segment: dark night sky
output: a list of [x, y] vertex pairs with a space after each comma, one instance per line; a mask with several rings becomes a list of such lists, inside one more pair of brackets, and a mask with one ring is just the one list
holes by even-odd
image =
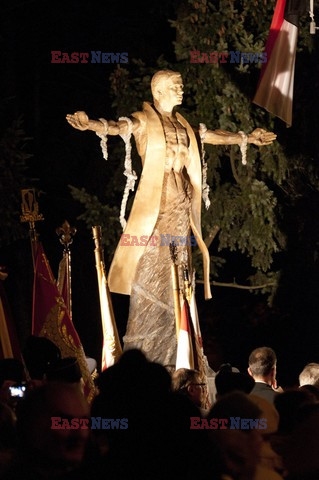
[[[93, 193], [103, 193], [103, 178], [111, 174], [102, 157], [98, 140], [94, 134], [77, 132], [66, 123], [65, 114], [84, 109], [91, 117], [115, 118], [109, 91], [109, 76], [117, 65], [84, 63], [74, 64], [51, 64], [51, 51], [72, 52], [128, 52], [129, 64], [135, 59], [141, 59], [150, 66], [155, 65], [158, 57], [164, 52], [168, 58], [173, 57], [174, 32], [167, 19], [173, 17], [174, 11], [169, 1], [151, 2], [140, 0], [124, 4], [119, 2], [75, 0], [49, 2], [45, 0], [31, 1], [14, 0], [1, 3], [1, 50], [0, 57], [2, 66], [1, 125], [6, 126], [19, 115], [23, 116], [26, 134], [33, 139], [28, 142], [28, 151], [33, 155], [29, 163], [29, 175], [38, 179], [27, 187], [34, 186], [42, 193], [38, 202], [46, 220], [36, 226], [55, 275], [63, 250], [54, 231], [66, 219], [78, 229], [72, 248], [73, 319], [87, 354], [99, 359], [101, 336], [93, 241], [91, 234], [77, 217], [81, 212], [81, 205], [73, 199], [68, 188], [69, 184], [84, 188]], [[6, 265], [9, 275], [6, 285], [14, 316], [18, 321], [18, 331], [23, 344], [31, 328], [32, 275], [29, 241], [20, 241], [1, 251], [1, 263]], [[120, 333], [124, 334], [129, 297], [115, 296], [113, 300], [119, 324]]]
[[[68, 184], [86, 188], [90, 192], [103, 192], [103, 180], [109, 174], [101, 155], [98, 139], [91, 132], [76, 132], [65, 122], [65, 114], [84, 109], [91, 117], [115, 118], [109, 91], [109, 76], [115, 67], [111, 64], [51, 64], [51, 51], [78, 52], [100, 51], [105, 52], [127, 52], [130, 64], [134, 58], [141, 58], [148, 66], [155, 66], [157, 58], [164, 53], [169, 60], [174, 60], [174, 32], [167, 20], [174, 18], [173, 2], [168, 0], [156, 1], [137, 0], [128, 2], [73, 0], [49, 2], [45, 0], [8, 0], [1, 3], [0, 13], [1, 33], [1, 126], [8, 125], [19, 115], [23, 115], [26, 134], [32, 138], [27, 147], [33, 156], [29, 162], [31, 175], [38, 179], [33, 186], [44, 192], [40, 199], [40, 209], [46, 220], [37, 226], [46, 252], [55, 273], [62, 250], [54, 230], [66, 219], [78, 228], [72, 249], [73, 289], [73, 318], [87, 354], [99, 358], [101, 335], [99, 320], [99, 309], [92, 236], [77, 219], [82, 207], [70, 196]], [[249, 351], [257, 345], [269, 343], [276, 348], [283, 363], [296, 361], [295, 370], [309, 361], [319, 361], [312, 356], [316, 349], [316, 341], [309, 347], [309, 339], [318, 336], [318, 327], [313, 323], [291, 322], [291, 317], [280, 314], [276, 311], [268, 311], [264, 301], [245, 292], [232, 292], [215, 290], [216, 304], [200, 305], [200, 312], [208, 318], [215, 316], [222, 345], [212, 340], [215, 350], [215, 360], [233, 361], [241, 368], [245, 367]], [[19, 323], [18, 327], [22, 344], [31, 328], [32, 273], [30, 248], [27, 241], [20, 241], [1, 251], [0, 261], [8, 266], [9, 278], [6, 282], [13, 312]], [[113, 300], [121, 335], [124, 331], [129, 298], [114, 295]], [[316, 274], [310, 290], [304, 298], [300, 300], [297, 315], [302, 313], [302, 302], [309, 302], [305, 314], [315, 316], [317, 302], [311, 303], [310, 297], [317, 296], [318, 279]], [[296, 271], [287, 269], [286, 275], [295, 275]], [[289, 219], [293, 224], [294, 212]], [[292, 371], [289, 380], [297, 373]], [[306, 201], [305, 209], [310, 209]], [[229, 340], [229, 330], [233, 336]]]

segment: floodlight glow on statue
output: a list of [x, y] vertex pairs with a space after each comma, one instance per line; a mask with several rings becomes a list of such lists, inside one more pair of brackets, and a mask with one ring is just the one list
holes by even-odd
[[[166, 235], [189, 237], [191, 230], [203, 255], [204, 287], [206, 300], [211, 298], [209, 278], [209, 254], [201, 233], [202, 168], [196, 132], [182, 116], [173, 108], [181, 104], [183, 99], [183, 85], [181, 75], [177, 72], [166, 70], [157, 72], [152, 79], [151, 86], [154, 104], [143, 103], [143, 111], [133, 113], [129, 119], [116, 121], [92, 120], [83, 112], [79, 111], [66, 117], [71, 126], [80, 130], [93, 130], [99, 135], [126, 135], [131, 127], [142, 163], [143, 169], [129, 218], [123, 233], [139, 238]], [[111, 292], [130, 295], [130, 311], [124, 343], [124, 348], [140, 348], [150, 360], [165, 364], [175, 364], [176, 350], [175, 317], [171, 273], [171, 261], [168, 246], [141, 245], [129, 247], [120, 243], [117, 248], [110, 268], [108, 280]], [[216, 145], [240, 145], [243, 149], [249, 142], [259, 146], [270, 145], [277, 136], [260, 128], [246, 136], [243, 132], [235, 133], [219, 130], [206, 130], [201, 137], [201, 142]], [[192, 272], [190, 246], [180, 244], [177, 248], [178, 258], [186, 260], [189, 271]]]

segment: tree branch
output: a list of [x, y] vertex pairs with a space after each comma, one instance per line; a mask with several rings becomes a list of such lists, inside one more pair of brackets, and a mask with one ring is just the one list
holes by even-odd
[[211, 231], [205, 239], [204, 242], [207, 247], [208, 249], [216, 236], [220, 229], [221, 228], [217, 225], [214, 225]]
[[[277, 285], [275, 282], [267, 283], [260, 285], [251, 286], [243, 285], [238, 284], [234, 282], [232, 283], [226, 283], [213, 281], [209, 283], [214, 286], [226, 287], [231, 288], [243, 289], [248, 290], [254, 290], [261, 289], [272, 286], [276, 286]], [[204, 280], [197, 280], [196, 283], [200, 284], [204, 284]]]

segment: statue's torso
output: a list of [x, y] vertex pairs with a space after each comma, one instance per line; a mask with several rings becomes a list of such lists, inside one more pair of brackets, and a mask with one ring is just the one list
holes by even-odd
[[181, 173], [182, 169], [188, 166], [189, 160], [189, 153], [188, 149], [189, 145], [189, 140], [186, 129], [175, 118], [164, 116], [160, 116], [165, 136], [166, 146], [165, 172], [169, 172], [172, 168], [177, 173]]
[[170, 197], [178, 193], [184, 192], [189, 194], [187, 175], [186, 169], [189, 163], [189, 140], [186, 129], [180, 124], [176, 118], [160, 115], [160, 119], [163, 127], [166, 145], [166, 151], [164, 173], [164, 182], [163, 187], [167, 189], [166, 196], [163, 191], [163, 195], [161, 208], [164, 208], [163, 200], [170, 201]]

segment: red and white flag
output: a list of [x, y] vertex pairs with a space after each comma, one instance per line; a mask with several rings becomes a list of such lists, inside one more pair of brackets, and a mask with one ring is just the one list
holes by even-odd
[[257, 89], [253, 102], [283, 120], [288, 126], [292, 126], [292, 113], [295, 63], [298, 29], [299, 16], [303, 15], [306, 11], [306, 4], [305, 0], [277, 0], [277, 1], [265, 49], [267, 56], [267, 62], [263, 64]]
[[181, 313], [181, 319], [179, 332], [177, 346], [176, 369], [177, 370], [180, 368], [194, 369], [194, 355], [193, 346], [191, 318], [190, 311], [187, 299], [184, 297]]

